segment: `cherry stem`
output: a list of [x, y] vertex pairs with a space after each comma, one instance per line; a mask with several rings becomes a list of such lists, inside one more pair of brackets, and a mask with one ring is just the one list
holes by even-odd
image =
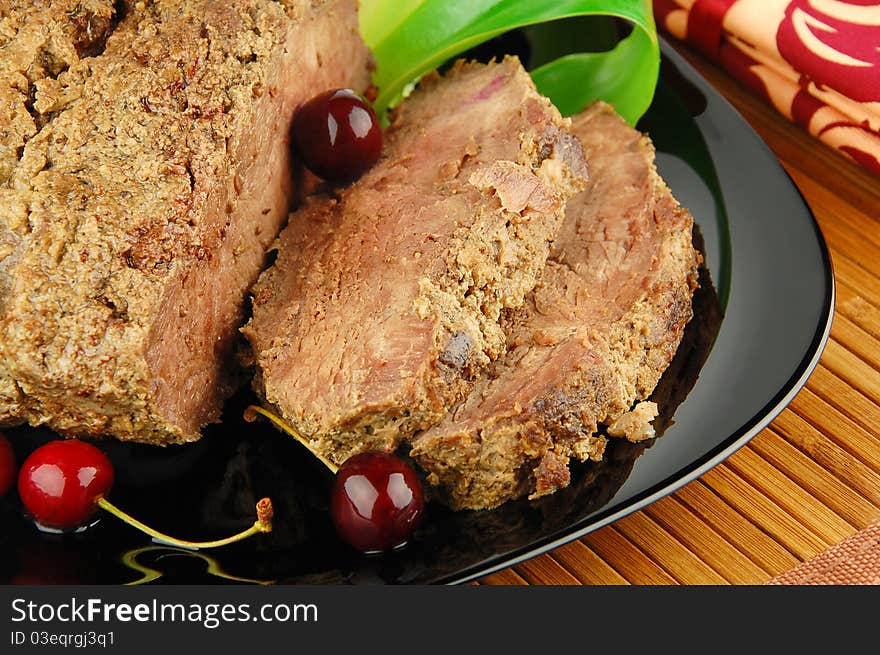
[[175, 546], [192, 550], [215, 548], [237, 542], [259, 533], [268, 533], [272, 531], [273, 508], [270, 498], [263, 498], [256, 504], [257, 519], [251, 527], [239, 533], [223, 539], [203, 542], [196, 542], [177, 539], [166, 535], [145, 525], [122, 510], [102, 496], [95, 502], [98, 506], [130, 525], [145, 533], [164, 545]]
[[292, 437], [306, 448], [330, 470], [334, 475], [338, 472], [339, 467], [331, 461], [322, 455], [296, 430], [280, 418], [271, 412], [259, 406], [251, 405], [245, 409], [244, 416], [245, 421], [252, 422], [256, 419], [255, 415], [259, 414], [270, 420], [274, 424]]

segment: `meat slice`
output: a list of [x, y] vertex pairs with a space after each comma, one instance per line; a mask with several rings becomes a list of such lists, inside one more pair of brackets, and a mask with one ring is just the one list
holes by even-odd
[[573, 119], [573, 130], [581, 139], [591, 165], [590, 187], [569, 202], [564, 224], [544, 272], [522, 308], [506, 314], [502, 324], [508, 335], [508, 352], [441, 423], [415, 437], [410, 454], [427, 471], [429, 480], [454, 508], [490, 508], [519, 495], [541, 496], [569, 484], [569, 459], [601, 460], [607, 438], [598, 433], [600, 425], [608, 426], [608, 433], [635, 441], [653, 436], [650, 421], [656, 414], [656, 405], [646, 401], [676, 351], [685, 325], [692, 316], [691, 302], [700, 257], [692, 245], [692, 216], [677, 203], [655, 170], [653, 148], [649, 138], [626, 125], [609, 106], [598, 102]]
[[9, 125], [0, 138], [0, 422], [44, 424], [64, 434], [113, 435], [121, 439], [161, 443], [196, 440], [202, 426], [219, 418], [222, 402], [232, 389], [231, 350], [241, 323], [246, 292], [263, 268], [267, 251], [289, 211], [292, 193], [287, 131], [295, 106], [324, 88], [367, 85], [369, 55], [359, 36], [355, 0], [300, 3], [263, 0], [155, 0], [151, 2], [66, 1], [10, 2], [0, 7], [0, 108]]
[[258, 371], [254, 386], [267, 403], [326, 456], [339, 463], [358, 450], [395, 447], [404, 438], [439, 421], [450, 405], [467, 393], [477, 375], [505, 350], [505, 335], [498, 323], [502, 310], [520, 305], [543, 267], [563, 217], [565, 201], [585, 186], [586, 168], [581, 145], [567, 130], [568, 123], [548, 100], [537, 93], [529, 76], [514, 57], [491, 65], [457, 63], [444, 77], [430, 77], [402, 104], [386, 135], [381, 159], [363, 178], [335, 195], [317, 197], [293, 215], [279, 239], [277, 261], [261, 278], [254, 292], [253, 317], [244, 331], [252, 345]]

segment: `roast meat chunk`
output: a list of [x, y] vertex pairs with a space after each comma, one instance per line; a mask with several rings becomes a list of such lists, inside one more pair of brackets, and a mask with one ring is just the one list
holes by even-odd
[[266, 252], [288, 214], [294, 194], [287, 131], [296, 106], [319, 91], [338, 86], [367, 86], [369, 55], [359, 35], [355, 0], [308, 2], [172, 0], [61, 2], [10, 2], [0, 9], [0, 106], [7, 124], [0, 138], [0, 423], [45, 425], [66, 435], [103, 435], [158, 444], [198, 440], [202, 426], [219, 419], [222, 404], [237, 383], [232, 348], [244, 319], [246, 293], [266, 264]]
[[637, 441], [653, 436], [650, 420], [656, 415], [656, 406], [647, 400], [677, 349], [684, 327], [692, 315], [691, 300], [701, 256], [692, 248], [692, 216], [676, 202], [655, 169], [653, 147], [648, 137], [629, 127], [608, 105], [596, 103], [574, 118], [573, 128], [584, 144], [591, 167], [589, 188], [568, 202], [565, 220], [545, 270], [521, 309], [506, 312], [501, 323], [507, 335], [507, 351], [441, 423], [421, 433], [413, 440], [411, 453], [448, 503], [456, 508], [485, 509], [522, 495], [543, 496], [569, 484], [569, 460], [601, 460], [607, 440], [603, 432]]
[[412, 434], [438, 422], [452, 404], [462, 399], [489, 364], [506, 352], [506, 336], [499, 322], [504, 310], [519, 307], [533, 287], [561, 225], [566, 201], [585, 186], [586, 168], [582, 148], [555, 107], [539, 93], [516, 58], [488, 65], [457, 63], [446, 75], [428, 77], [399, 107], [386, 134], [381, 160], [353, 185], [313, 198], [293, 215], [279, 239], [277, 262], [262, 276], [254, 291], [253, 317], [244, 331], [252, 345], [257, 371], [254, 385], [268, 406], [310, 441], [315, 449], [337, 462], [366, 449], [393, 449]]

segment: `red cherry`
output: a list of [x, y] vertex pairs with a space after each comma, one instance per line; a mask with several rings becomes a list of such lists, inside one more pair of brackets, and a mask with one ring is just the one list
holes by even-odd
[[424, 508], [423, 491], [418, 477], [407, 463], [392, 453], [378, 452], [366, 452], [351, 457], [339, 468], [332, 488], [331, 509], [334, 522], [341, 537], [357, 549], [366, 553], [386, 551], [402, 545], [408, 540], [421, 519]]
[[16, 460], [15, 454], [11, 445], [6, 436], [0, 433], [0, 498], [4, 497], [12, 485], [17, 473]]
[[111, 462], [101, 450], [85, 442], [77, 440], [55, 440], [35, 449], [25, 461], [19, 473], [18, 482], [19, 495], [26, 509], [40, 528], [48, 530], [67, 531], [85, 527], [98, 510], [102, 509], [164, 544], [192, 549], [216, 548], [240, 541], [253, 535], [272, 532], [273, 507], [270, 498], [262, 498], [256, 505], [257, 520], [249, 527], [227, 538], [199, 542], [176, 539], [147, 526], [135, 519], [107, 499], [114, 482], [114, 470]]
[[18, 480], [18, 491], [24, 506], [38, 524], [46, 528], [61, 530], [70, 530], [86, 525], [98, 510], [97, 500], [108, 495], [114, 480], [114, 473], [112, 464], [105, 454], [95, 446], [80, 440], [55, 440], [35, 449], [22, 464]]
[[331, 182], [349, 182], [359, 177], [377, 162], [381, 152], [382, 140], [381, 128], [373, 109], [360, 96], [350, 89], [338, 89], [324, 92], [310, 99], [297, 110], [292, 123], [292, 143], [305, 165], [317, 175]]

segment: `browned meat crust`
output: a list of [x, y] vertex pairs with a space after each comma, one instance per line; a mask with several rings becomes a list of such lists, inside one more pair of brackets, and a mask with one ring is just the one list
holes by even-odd
[[521, 310], [508, 313], [503, 324], [508, 336], [508, 352], [476, 386], [467, 399], [451, 411], [441, 423], [414, 438], [411, 453], [453, 508], [489, 508], [521, 495], [541, 496], [569, 484], [569, 458], [601, 460], [606, 440], [597, 430], [606, 425], [608, 433], [635, 441], [652, 436], [649, 422], [657, 412], [652, 403], [633, 404], [648, 397], [675, 353], [684, 328], [692, 315], [691, 301], [700, 257], [691, 244], [692, 216], [676, 202], [654, 168], [653, 148], [648, 138], [627, 126], [607, 105], [595, 104], [573, 120], [574, 132], [582, 139], [592, 171], [588, 189], [569, 202], [565, 221], [547, 267]]
[[502, 310], [517, 307], [531, 290], [562, 221], [565, 201], [584, 186], [586, 169], [580, 144], [566, 129], [568, 124], [547, 99], [539, 95], [516, 58], [487, 66], [458, 64], [443, 78], [428, 78], [401, 106], [385, 138], [382, 159], [364, 177], [334, 197], [317, 198], [292, 216], [279, 241], [276, 265], [263, 274], [255, 290], [253, 318], [244, 331], [253, 346], [258, 370], [255, 386], [264, 399], [323, 454], [338, 462], [365, 448], [395, 448], [401, 439], [433, 424], [470, 389], [476, 376], [504, 352], [506, 337], [498, 323]]
[[195, 440], [204, 424], [218, 419], [222, 402], [231, 389], [230, 352], [240, 322], [245, 294], [263, 266], [265, 253], [287, 215], [291, 193], [286, 132], [296, 104], [329, 86], [366, 86], [368, 54], [357, 31], [356, 1], [303, 2], [176, 0], [128, 2], [62, 0], [0, 3], [0, 110], [6, 125], [0, 136], [0, 422], [43, 424], [65, 434], [112, 434], [118, 438], [159, 443]]

